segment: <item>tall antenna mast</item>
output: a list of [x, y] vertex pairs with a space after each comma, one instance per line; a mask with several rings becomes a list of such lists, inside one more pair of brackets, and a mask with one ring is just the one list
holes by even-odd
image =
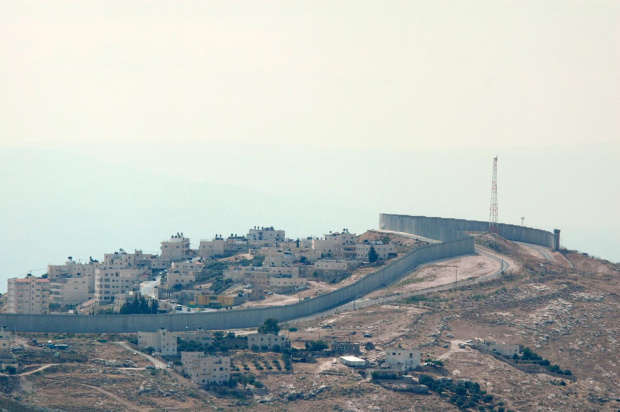
[[497, 189], [497, 161], [498, 157], [496, 156], [493, 160], [493, 166], [492, 187], [491, 200], [489, 220], [489, 233], [499, 233], [498, 220], [498, 212]]

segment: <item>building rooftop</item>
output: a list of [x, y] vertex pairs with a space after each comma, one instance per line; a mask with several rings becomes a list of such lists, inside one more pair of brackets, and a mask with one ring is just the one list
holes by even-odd
[[365, 362], [365, 360], [354, 356], [343, 356], [339, 358], [346, 360], [344, 361], [353, 362]]

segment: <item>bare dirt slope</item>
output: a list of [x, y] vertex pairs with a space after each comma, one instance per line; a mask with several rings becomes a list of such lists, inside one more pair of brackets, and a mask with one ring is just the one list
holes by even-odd
[[[346, 340], [362, 344], [361, 356], [377, 366], [383, 362], [385, 350], [396, 345], [421, 349], [423, 359], [443, 360], [442, 368], [427, 367], [411, 373], [417, 380], [423, 373], [435, 378], [466, 379], [477, 383], [493, 399], [484, 410], [543, 411], [617, 411], [620, 407], [620, 366], [617, 354], [620, 350], [620, 272], [618, 266], [575, 253], [565, 255], [575, 267], [569, 267], [558, 259], [550, 261], [500, 239], [499, 244], [486, 242], [486, 247], [516, 264], [517, 269], [493, 281], [430, 295], [398, 299], [388, 304], [379, 304], [295, 323], [296, 331], [288, 333], [294, 347], [303, 349], [307, 340]], [[459, 411], [451, 393], [421, 395], [390, 390], [338, 362], [336, 355], [316, 356], [316, 363], [293, 363], [293, 373], [254, 368], [251, 359], [271, 362], [282, 357], [278, 354], [243, 351], [232, 355], [236, 365], [248, 364], [248, 370], [267, 387], [266, 391], [240, 398], [203, 390], [169, 370], [146, 370], [147, 359], [112, 342], [124, 337], [108, 337], [108, 342], [96, 342], [94, 336], [65, 336], [72, 350], [57, 355], [51, 350], [27, 347], [21, 358], [21, 372], [36, 371], [28, 375], [15, 377], [0, 376], [1, 400], [13, 411], [16, 405], [71, 411], [172, 410], [209, 410], [306, 411], [327, 410], [350, 411]], [[401, 288], [417, 287], [424, 282], [451, 281], [456, 268], [465, 276], [482, 276], [495, 268], [495, 263], [476, 255], [427, 266], [392, 287], [376, 293], [377, 297], [398, 294]], [[458, 344], [477, 339], [527, 346], [554, 365], [571, 372], [570, 376], [550, 373], [526, 373], [502, 359]], [[38, 339], [58, 339], [51, 334]], [[37, 371], [45, 364], [60, 363]]]

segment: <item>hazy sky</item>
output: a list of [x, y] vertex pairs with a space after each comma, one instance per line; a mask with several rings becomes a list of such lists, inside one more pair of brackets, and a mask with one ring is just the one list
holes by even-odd
[[0, 286], [5, 291], [7, 278], [43, 270], [48, 263], [63, 263], [69, 254], [82, 260], [121, 248], [157, 252], [161, 240], [183, 231], [197, 248], [198, 240], [216, 234], [244, 233], [253, 225], [272, 225], [286, 229], [290, 236], [316, 235], [346, 227], [359, 232], [377, 226], [379, 212], [386, 212], [488, 220], [492, 158], [499, 155], [499, 221], [534, 226], [545, 230], [562, 229], [563, 245], [620, 262], [620, 75], [620, 3], [616, 1], [427, 1], [282, 1], [90, 2], [0, 1]]

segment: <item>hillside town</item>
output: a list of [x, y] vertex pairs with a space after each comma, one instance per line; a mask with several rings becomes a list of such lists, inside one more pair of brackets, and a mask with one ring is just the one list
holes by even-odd
[[[420, 268], [359, 299], [309, 317], [286, 322], [271, 317], [251, 328], [175, 328], [141, 329], [133, 333], [94, 333], [21, 332], [13, 326], [0, 328], [0, 389], [0, 404], [4, 409], [32, 411], [73, 410], [197, 410], [208, 407], [219, 410], [332, 410], [481, 410], [499, 412], [523, 410], [615, 410], [618, 389], [614, 358], [607, 356], [617, 341], [617, 298], [618, 266], [573, 251], [544, 249], [485, 233], [475, 233], [476, 254], [438, 261]], [[120, 251], [83, 263], [70, 258], [65, 265], [49, 265], [47, 276], [13, 279], [13, 296], [1, 296], [4, 311], [16, 300], [22, 312], [58, 314], [54, 319], [110, 313], [122, 322], [123, 314], [169, 314], [170, 319], [192, 318], [205, 311], [227, 311], [303, 301], [358, 281], [432, 245], [426, 237], [381, 229], [357, 235], [345, 230], [326, 234], [323, 238], [286, 239], [284, 231], [255, 227], [245, 235], [217, 236], [192, 250], [190, 240], [179, 232], [162, 243], [159, 255]], [[548, 397], [528, 397], [533, 388], [543, 388]]]
[[315, 286], [322, 284], [336, 284], [352, 274], [357, 269], [377, 261], [385, 261], [398, 256], [397, 245], [391, 243], [388, 236], [359, 237], [345, 229], [339, 232], [330, 232], [322, 238], [288, 239], [284, 230], [257, 226], [250, 229], [246, 235], [215, 236], [210, 240], [201, 240], [196, 248], [192, 249], [190, 240], [180, 232], [161, 242], [160, 254], [143, 253], [141, 249], [130, 253], [122, 249], [112, 253], [105, 253], [101, 261], [90, 258], [87, 262], [77, 261], [70, 256], [64, 264], [50, 264], [44, 275], [9, 279], [5, 312], [20, 314], [43, 314], [64, 313], [79, 314], [114, 313], [131, 313], [128, 308], [134, 300], [146, 300], [152, 313], [184, 312], [228, 309], [255, 301], [265, 300], [275, 295], [287, 295], [313, 292], [313, 296], [328, 289]]

